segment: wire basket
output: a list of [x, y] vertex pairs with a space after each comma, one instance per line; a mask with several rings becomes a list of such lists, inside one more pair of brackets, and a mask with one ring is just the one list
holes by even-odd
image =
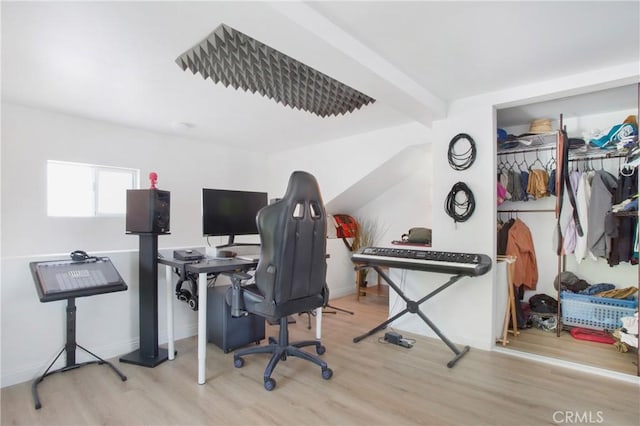
[[613, 330], [622, 327], [621, 317], [633, 316], [637, 308], [638, 300], [628, 300], [598, 297], [578, 294], [567, 292], [561, 292], [561, 300], [562, 324], [567, 325], [600, 330]]

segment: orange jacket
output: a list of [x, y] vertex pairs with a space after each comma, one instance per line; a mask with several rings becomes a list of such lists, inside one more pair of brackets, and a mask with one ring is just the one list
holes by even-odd
[[537, 264], [534, 245], [530, 231], [526, 224], [519, 219], [515, 219], [515, 221], [509, 230], [506, 251], [506, 255], [518, 257], [514, 264], [513, 280], [513, 284], [518, 287], [524, 285], [530, 289], [535, 290], [538, 279], [538, 275]]

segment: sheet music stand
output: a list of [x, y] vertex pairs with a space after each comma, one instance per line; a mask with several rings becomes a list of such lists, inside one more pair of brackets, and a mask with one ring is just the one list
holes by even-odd
[[[48, 302], [67, 299], [66, 314], [66, 343], [42, 375], [32, 383], [32, 393], [36, 409], [41, 409], [41, 404], [37, 389], [38, 384], [46, 377], [58, 372], [64, 372], [90, 364], [107, 364], [124, 382], [128, 378], [112, 364], [78, 344], [76, 340], [76, 309], [75, 298], [127, 290], [127, 286], [111, 262], [109, 258], [88, 257], [81, 261], [64, 260], [58, 261], [30, 262], [30, 268], [33, 276], [36, 289], [41, 302]], [[76, 362], [76, 348], [80, 348], [95, 358], [96, 360], [79, 363]], [[59, 369], [49, 371], [64, 351], [66, 355], [66, 365]]]

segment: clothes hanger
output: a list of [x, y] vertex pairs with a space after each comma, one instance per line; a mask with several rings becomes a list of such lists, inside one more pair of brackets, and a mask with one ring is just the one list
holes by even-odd
[[540, 164], [541, 168], [546, 169], [545, 165], [543, 164], [539, 157], [539, 152], [537, 149], [535, 152], [536, 158], [529, 168], [530, 171], [533, 167], [534, 167], [536, 163]]
[[550, 173], [556, 168], [556, 164], [555, 157], [552, 155], [551, 155], [545, 166], [545, 169]]

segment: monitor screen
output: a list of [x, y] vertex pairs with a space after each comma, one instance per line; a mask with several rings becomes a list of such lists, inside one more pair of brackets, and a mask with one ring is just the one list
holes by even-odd
[[267, 205], [267, 193], [263, 192], [238, 191], [202, 188], [202, 200], [203, 236], [229, 236], [232, 242], [233, 236], [242, 235], [258, 234], [256, 219], [257, 212], [263, 207]]

